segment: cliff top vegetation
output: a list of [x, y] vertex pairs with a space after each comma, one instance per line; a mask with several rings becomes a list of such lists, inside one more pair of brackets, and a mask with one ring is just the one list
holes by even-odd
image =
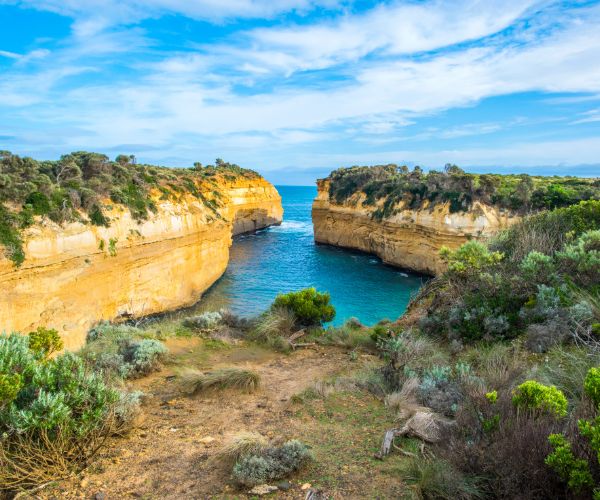
[[0, 245], [6, 256], [19, 266], [25, 258], [21, 237], [22, 230], [33, 224], [35, 216], [46, 217], [59, 224], [76, 221], [102, 226], [110, 226], [110, 221], [103, 212], [103, 203], [108, 197], [113, 203], [127, 206], [135, 220], [142, 220], [156, 210], [155, 200], [157, 191], [161, 199], [178, 199], [185, 194], [191, 194], [200, 200], [218, 216], [219, 196], [216, 184], [218, 180], [232, 181], [239, 177], [254, 178], [260, 176], [255, 172], [217, 158], [215, 165], [204, 166], [196, 162], [192, 168], [169, 168], [137, 163], [134, 156], [120, 155], [113, 161], [103, 154], [88, 152], [76, 152], [64, 155], [58, 161], [41, 161], [15, 155], [7, 151], [0, 151]]
[[431, 204], [448, 203], [451, 212], [468, 211], [475, 201], [522, 213], [565, 207], [590, 199], [600, 199], [600, 178], [558, 177], [531, 176], [526, 174], [511, 175], [465, 173], [459, 166], [447, 164], [443, 172], [432, 170], [426, 173], [418, 166], [411, 171], [408, 167], [390, 164], [369, 167], [365, 166], [356, 166], [333, 171], [328, 178], [330, 182], [329, 193], [332, 199], [338, 203], [356, 202], [355, 193], [362, 193], [366, 196], [363, 205], [376, 207], [373, 213], [373, 218], [380, 219], [393, 215], [402, 201], [406, 207], [413, 209], [421, 208], [427, 201]]

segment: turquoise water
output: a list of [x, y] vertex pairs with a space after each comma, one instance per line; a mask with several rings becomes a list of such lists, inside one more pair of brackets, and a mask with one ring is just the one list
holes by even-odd
[[258, 314], [266, 309], [278, 293], [293, 291], [312, 286], [321, 291], [328, 291], [337, 312], [334, 324], [340, 324], [350, 317], [356, 317], [365, 324], [371, 325], [384, 318], [395, 319], [403, 313], [411, 296], [421, 285], [423, 278], [385, 265], [375, 257], [332, 247], [314, 244], [311, 216], [311, 204], [317, 192], [316, 187], [278, 186], [284, 210], [284, 221], [281, 226], [269, 228], [254, 234], [236, 237], [232, 246], [229, 266], [221, 279], [213, 285], [194, 310], [214, 310], [225, 306], [236, 314], [247, 317]]

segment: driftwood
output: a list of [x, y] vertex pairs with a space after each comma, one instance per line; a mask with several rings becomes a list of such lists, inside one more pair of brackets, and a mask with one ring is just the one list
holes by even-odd
[[307, 347], [315, 346], [317, 344], [313, 342], [314, 343], [293, 343], [291, 344], [292, 348]]
[[417, 411], [413, 416], [409, 418], [401, 428], [390, 429], [385, 433], [380, 451], [374, 456], [379, 459], [382, 459], [390, 453], [393, 445], [394, 438], [406, 436], [418, 438], [427, 443], [434, 443], [440, 441], [442, 437], [442, 432], [454, 423], [432, 412], [426, 411]]
[[288, 339], [290, 343], [293, 343], [293, 341], [301, 337], [306, 334], [306, 330], [304, 329], [302, 329], [292, 334]]

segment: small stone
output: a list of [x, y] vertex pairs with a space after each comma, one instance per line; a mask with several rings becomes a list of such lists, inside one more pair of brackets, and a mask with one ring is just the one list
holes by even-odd
[[277, 486], [280, 490], [285, 491], [287, 491], [291, 489], [293, 485], [289, 482], [288, 481], [284, 481], [277, 484]]
[[199, 442], [205, 444], [209, 444], [213, 443], [216, 439], [210, 435], [199, 440]]
[[301, 488], [303, 491], [307, 490], [311, 488], [311, 484], [309, 483], [304, 483], [301, 487]]
[[86, 478], [83, 478], [80, 483], [80, 485], [82, 488], [86, 488], [88, 486], [89, 482], [90, 481]]
[[178, 429], [174, 427], [173, 427], [169, 429], [171, 433], [172, 432], [176, 432], [180, 429]]
[[266, 484], [262, 484], [254, 487], [248, 493], [251, 495], [256, 495], [260, 496], [267, 495], [273, 492], [278, 490], [278, 487], [276, 486]]
[[106, 500], [106, 494], [103, 492], [98, 492], [93, 496], [93, 500]]

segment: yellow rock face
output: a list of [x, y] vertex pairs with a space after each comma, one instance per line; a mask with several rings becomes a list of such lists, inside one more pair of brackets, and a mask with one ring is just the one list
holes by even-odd
[[21, 268], [15, 268], [10, 260], [0, 259], [0, 331], [27, 332], [40, 326], [55, 328], [61, 333], [67, 349], [75, 349], [83, 345], [87, 330], [99, 321], [147, 315], [191, 305], [221, 276], [227, 267], [233, 235], [281, 223], [283, 213], [280, 196], [274, 187], [264, 179], [241, 179], [219, 183], [222, 206], [217, 215], [192, 196], [178, 202], [157, 200], [158, 211], [140, 224], [133, 220], [127, 208], [116, 206], [106, 212], [112, 221], [109, 228], [73, 223], [62, 227], [47, 221], [35, 225], [25, 233], [26, 259]]
[[476, 202], [469, 212], [450, 213], [448, 204], [414, 210], [401, 207], [398, 213], [381, 221], [371, 219], [372, 207], [362, 207], [361, 199], [352, 199], [357, 204], [351, 203], [341, 205], [335, 204], [329, 197], [329, 184], [327, 180], [318, 180], [318, 195], [313, 204], [312, 213], [315, 241], [320, 243], [355, 249], [377, 255], [385, 262], [392, 265], [434, 275], [440, 273], [444, 267], [438, 253], [443, 246], [453, 249], [474, 238], [484, 238], [519, 220], [516, 216], [491, 206]]

